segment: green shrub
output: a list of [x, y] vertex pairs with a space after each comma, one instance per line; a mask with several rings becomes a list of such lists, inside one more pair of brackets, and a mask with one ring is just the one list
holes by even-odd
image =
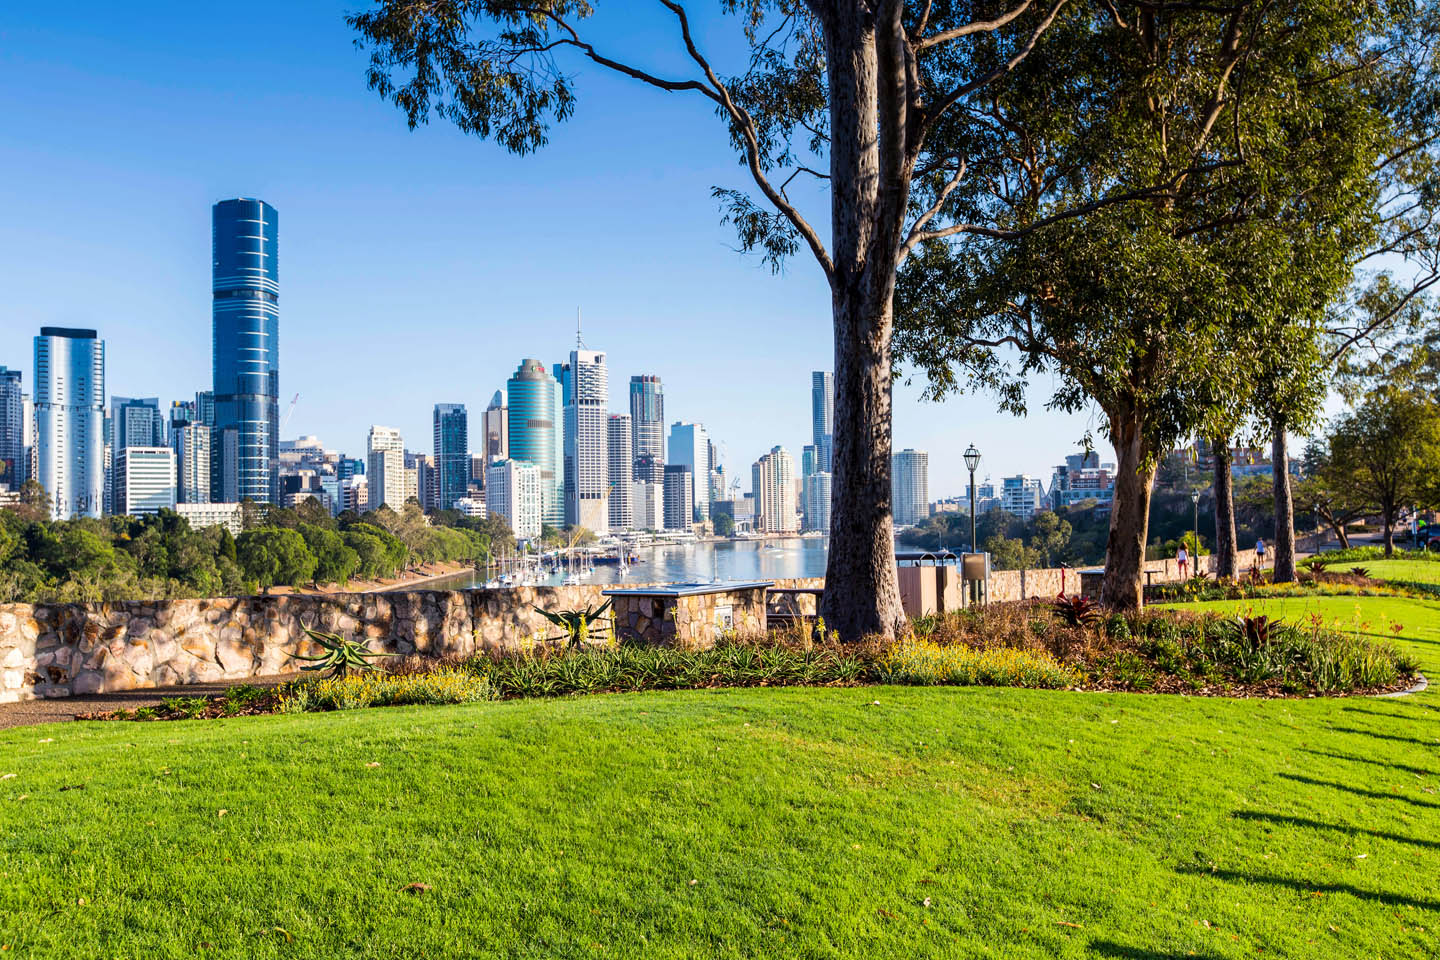
[[283, 713], [353, 709], [378, 706], [469, 703], [494, 699], [494, 690], [487, 678], [465, 670], [443, 669], [432, 672], [397, 675], [371, 672], [343, 676], [295, 680], [279, 688], [277, 709]]
[[649, 689], [687, 689], [717, 687], [849, 685], [871, 680], [871, 668], [864, 649], [822, 646], [800, 649], [781, 645], [723, 641], [710, 650], [690, 651], [667, 647], [635, 645], [498, 656], [478, 656], [466, 662], [467, 669], [487, 677], [501, 697], [529, 697], [604, 692], [630, 692]]

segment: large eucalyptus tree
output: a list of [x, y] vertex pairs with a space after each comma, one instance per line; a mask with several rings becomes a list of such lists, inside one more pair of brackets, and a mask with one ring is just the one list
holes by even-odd
[[[672, 74], [646, 68], [655, 58], [641, 44], [618, 50], [597, 42], [588, 28], [592, 5], [584, 0], [379, 0], [348, 20], [371, 55], [370, 86], [401, 109], [412, 126], [436, 116], [520, 154], [543, 146], [549, 123], [566, 119], [576, 108], [575, 64], [590, 63], [659, 89], [690, 97], [725, 124], [751, 182], [748, 190], [715, 189], [745, 248], [758, 250], [773, 264], [805, 248], [830, 284], [835, 352], [833, 515], [822, 615], [846, 639], [893, 634], [903, 623], [893, 554], [890, 463], [891, 447], [892, 306], [897, 268], [913, 247], [941, 237], [992, 230], [955, 197], [988, 159], [942, 132], [984, 116], [1015, 69], [1038, 55], [1047, 33], [1063, 15], [1091, 20], [1119, 15], [1109, 0], [720, 0], [750, 51], [739, 72], [727, 73], [702, 48], [689, 8], [674, 0], [624, 4], [627, 17], [660, 19], [687, 68]], [[829, 189], [828, 239], [786, 189], [799, 176], [821, 178]]]
[[1048, 71], [1024, 63], [973, 130], [947, 131], [959, 142], [986, 142], [1003, 173], [967, 184], [955, 201], [988, 212], [1001, 229], [963, 242], [929, 241], [901, 273], [899, 353], [925, 371], [936, 394], [976, 383], [999, 392], [1002, 406], [1023, 413], [1026, 385], [1041, 371], [1057, 375], [1051, 406], [1069, 410], [1099, 406], [1102, 428], [1116, 448], [1118, 468], [1102, 599], [1119, 608], [1139, 605], [1151, 488], [1157, 462], [1171, 446], [1218, 424], [1234, 425], [1263, 408], [1298, 424], [1317, 402], [1314, 347], [1327, 308], [1350, 281], [1355, 253], [1374, 240], [1380, 198], [1374, 172], [1390, 142], [1390, 118], [1377, 91], [1378, 46], [1393, 38], [1410, 5], [1307, 0], [1284, 5], [1243, 0], [1223, 5], [1118, 1], [1108, 22], [1063, 19], [1048, 33]]

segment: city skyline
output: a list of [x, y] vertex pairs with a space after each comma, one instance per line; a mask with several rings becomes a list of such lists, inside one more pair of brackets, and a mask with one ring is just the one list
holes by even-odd
[[[336, 449], [360, 452], [370, 423], [391, 423], [423, 451], [434, 402], [454, 401], [480, 412], [524, 356], [551, 366], [569, 353], [577, 305], [585, 310], [587, 338], [610, 355], [610, 411], [627, 411], [629, 376], [653, 373], [666, 383], [666, 421], [700, 421], [727, 449], [727, 467], [741, 472], [778, 442], [798, 456], [811, 434], [808, 374], [834, 365], [827, 290], [814, 266], [797, 257], [778, 278], [756, 259], [735, 255], [732, 228], [721, 225], [709, 187], [743, 185], [712, 119], [655, 96], [668, 163], [637, 170], [622, 146], [630, 118], [594, 95], [572, 123], [554, 129], [552, 148], [524, 161], [436, 126], [412, 133], [363, 87], [364, 56], [353, 50], [339, 11], [261, 2], [248, 14], [198, 7], [120, 17], [102, 4], [82, 11], [96, 29], [82, 38], [51, 12], [27, 7], [8, 19], [12, 69], [25, 71], [26, 82], [0, 90], [14, 133], [0, 168], [27, 185], [0, 231], [0, 246], [13, 270], [12, 316], [25, 319], [0, 331], [0, 364], [23, 369], [34, 330], [45, 325], [97, 328], [110, 345], [111, 393], [174, 400], [211, 388], [210, 204], [227, 197], [260, 197], [285, 216], [281, 402], [301, 396], [282, 439], [314, 434]], [[1095, 419], [1043, 413], [1043, 382], [1020, 444], [1014, 417], [996, 415], [990, 397], [963, 398], [938, 405], [920, 401], [921, 385], [896, 384], [895, 446], [930, 450], [933, 494], [958, 493], [966, 480], [958, 454], [972, 441], [986, 454], [986, 472], [1048, 474], [1051, 457], [1074, 450]], [[203, 58], [206, 83], [178, 91], [170, 81], [220, 34], [239, 28], [253, 14], [268, 23], [264, 70], [237, 53], [209, 50]], [[88, 283], [115, 291], [102, 315], [71, 275], [76, 258], [85, 260]], [[265, 129], [266, 151], [234, 151], [236, 128]], [[94, 229], [94, 210], [127, 222], [127, 243]], [[396, 373], [354, 390], [355, 378], [380, 361]], [[346, 163], [336, 164], [335, 143], [346, 144]], [[596, 76], [590, 89], [600, 92], [612, 81]], [[416, 397], [417, 381], [434, 395]]]

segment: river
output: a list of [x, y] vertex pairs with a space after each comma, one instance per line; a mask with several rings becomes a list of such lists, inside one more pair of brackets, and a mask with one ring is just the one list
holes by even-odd
[[[627, 576], [622, 579], [618, 565], [598, 565], [584, 582], [591, 584], [679, 582], [706, 582], [714, 580], [765, 580], [824, 577], [828, 539], [818, 537], [789, 539], [704, 542], [638, 547], [633, 552], [640, 560], [631, 564]], [[481, 585], [484, 579], [471, 574], [463, 574], [436, 584], [440, 588], [465, 589]], [[559, 586], [565, 577], [563, 572], [551, 575], [544, 585]]]

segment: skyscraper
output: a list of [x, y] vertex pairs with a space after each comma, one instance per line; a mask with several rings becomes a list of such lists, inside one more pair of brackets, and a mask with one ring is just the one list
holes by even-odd
[[373, 424], [367, 437], [367, 464], [366, 473], [369, 496], [368, 506], [372, 511], [384, 504], [399, 512], [406, 502], [406, 488], [403, 437], [398, 429]]
[[542, 530], [542, 504], [544, 492], [540, 470], [532, 463], [514, 460], [501, 460], [487, 467], [485, 487], [485, 502], [488, 515], [492, 518], [505, 518], [518, 541], [538, 538]]
[[[508, 458], [508, 433], [507, 412], [505, 399], [502, 391], [497, 390], [483, 414], [483, 424], [484, 444], [482, 455], [487, 463]], [[483, 472], [478, 478], [483, 485], [484, 479]]]
[[812, 376], [812, 442], [816, 450], [816, 471], [833, 472], [833, 419], [834, 399], [833, 376], [830, 371], [813, 371]]
[[170, 447], [175, 452], [176, 464], [177, 502], [189, 504], [202, 504], [211, 502], [211, 429], [200, 422], [172, 420], [170, 428]]
[[634, 521], [632, 499], [632, 449], [633, 433], [629, 414], [611, 414], [608, 419], [609, 523], [611, 531], [624, 531], [632, 529]]
[[926, 452], [907, 448], [892, 455], [892, 498], [894, 523], [902, 525], [913, 525], [925, 519], [929, 513], [928, 488], [928, 456]]
[[158, 398], [131, 398], [115, 396], [111, 398], [109, 425], [111, 502], [114, 512], [124, 514], [120, 493], [123, 478], [117, 468], [122, 451], [132, 447], [157, 448], [165, 445], [165, 428]]
[[579, 525], [599, 534], [608, 531], [608, 511], [605, 505], [608, 488], [608, 374], [605, 352], [586, 349], [578, 345], [570, 354], [569, 363], [557, 367], [564, 399], [565, 522], [569, 525]]
[[561, 400], [560, 385], [537, 359], [525, 359], [507, 383], [508, 411], [508, 435], [510, 459], [534, 464], [540, 472], [541, 504], [541, 522], [555, 526], [564, 524], [563, 476], [564, 444], [561, 423]]
[[776, 446], [752, 465], [752, 486], [755, 515], [755, 530], [767, 533], [792, 533], [797, 529], [797, 508], [793, 457], [782, 446]]
[[215, 204], [212, 210], [213, 368], [214, 425], [217, 433], [214, 468], [219, 488], [234, 494], [236, 499], [250, 498], [258, 502], [274, 502], [278, 487], [278, 258], [278, 218], [274, 208], [257, 199], [230, 199]]
[[176, 504], [176, 464], [174, 451], [167, 447], [131, 445], [115, 450], [114, 472], [117, 480], [114, 507], [116, 514], [128, 516], [137, 516], [156, 513], [161, 509], [173, 509]]
[[665, 465], [663, 487], [663, 511], [664, 529], [672, 531], [689, 531], [693, 528], [695, 512], [693, 472], [687, 464], [670, 463]]
[[29, 468], [25, 448], [25, 399], [23, 391], [21, 371], [0, 366], [0, 490], [18, 490], [24, 483]]
[[34, 342], [36, 442], [39, 480], [51, 498], [53, 518], [66, 519], [77, 516], [100, 517], [104, 502], [104, 343], [93, 330], [43, 327]]
[[670, 464], [684, 465], [690, 469], [693, 485], [691, 499], [694, 509], [694, 521], [703, 522], [709, 520], [711, 462], [708, 436], [702, 424], [679, 421], [670, 426], [667, 469]]
[[817, 471], [804, 478], [803, 487], [803, 505], [806, 530], [828, 534], [831, 520], [832, 476], [829, 472]]
[[468, 415], [464, 404], [439, 403], [435, 405], [433, 418], [434, 434], [434, 462], [438, 495], [438, 508], [444, 510], [452, 509], [454, 501], [467, 496], [470, 476], [470, 458], [468, 436]]
[[[632, 460], [636, 465], [636, 478], [660, 483], [665, 461], [664, 410], [663, 386], [659, 376], [637, 375], [631, 377], [629, 387], [629, 401], [632, 430]], [[641, 477], [639, 463], [642, 457], [652, 458], [645, 469], [648, 475]]]

